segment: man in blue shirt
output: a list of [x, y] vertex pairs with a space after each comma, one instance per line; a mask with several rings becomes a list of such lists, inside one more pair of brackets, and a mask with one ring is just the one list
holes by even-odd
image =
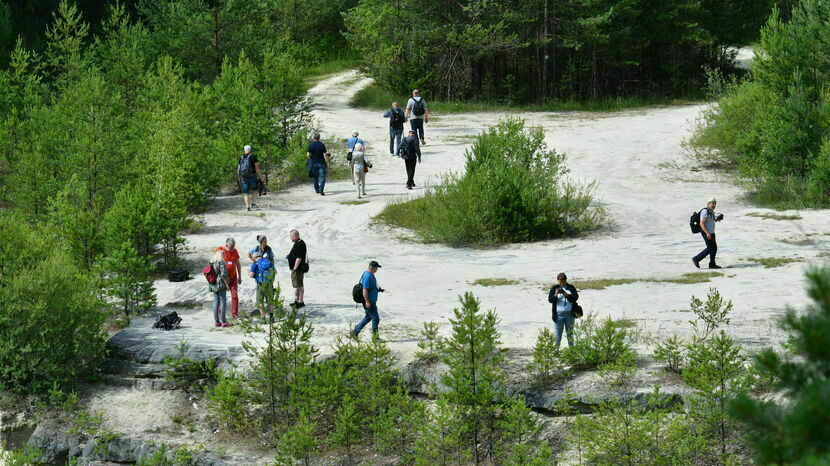
[[314, 133], [312, 141], [308, 147], [307, 152], [307, 158], [309, 166], [309, 171], [313, 179], [314, 188], [317, 193], [323, 196], [325, 195], [324, 190], [326, 179], [326, 174], [327, 170], [330, 166], [330, 160], [325, 145], [320, 141], [320, 133]]
[[378, 293], [385, 291], [378, 287], [377, 281], [375, 275], [381, 266], [377, 261], [372, 260], [369, 264], [367, 271], [364, 271], [360, 280], [363, 290], [365, 316], [357, 325], [351, 333], [352, 337], [356, 337], [365, 326], [371, 321], [372, 327], [373, 338], [377, 338], [378, 334], [379, 317], [377, 303]]

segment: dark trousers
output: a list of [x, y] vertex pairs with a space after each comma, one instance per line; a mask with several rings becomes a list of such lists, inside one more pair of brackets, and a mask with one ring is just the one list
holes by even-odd
[[417, 160], [415, 156], [412, 156], [412, 158], [404, 160], [407, 174], [407, 187], [415, 187], [414, 179]]
[[709, 258], [709, 265], [711, 266], [716, 265], [715, 259], [717, 252], [717, 247], [716, 236], [713, 232], [711, 235], [711, 239], [707, 239], [705, 232], [700, 232], [705, 242], [706, 248], [700, 252], [697, 256], [694, 257], [694, 260], [698, 262], [703, 260], [708, 254]]
[[[390, 154], [397, 154], [399, 150], [403, 132], [403, 127], [399, 128], [394, 128], [390, 126], [389, 130], [390, 138]], [[397, 151], [395, 148], [397, 143]]]
[[411, 130], [416, 133], [416, 135], [422, 142], [424, 139], [424, 133], [423, 118], [411, 118], [410, 120]]
[[313, 163], [311, 168], [313, 176], [313, 182], [315, 191], [319, 193], [324, 191], [326, 180], [326, 170], [327, 168], [325, 164]]
[[359, 334], [362, 329], [371, 321], [372, 327], [372, 333], [376, 334], [378, 333], [379, 319], [377, 304], [373, 303], [369, 308], [364, 307], [365, 315], [363, 319], [358, 323], [354, 330], [354, 334]]

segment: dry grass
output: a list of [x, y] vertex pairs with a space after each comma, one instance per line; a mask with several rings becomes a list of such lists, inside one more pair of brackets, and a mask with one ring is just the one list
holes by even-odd
[[482, 278], [476, 280], [472, 282], [472, 285], [484, 286], [488, 287], [493, 286], [506, 286], [519, 284], [521, 282], [518, 280], [503, 278]]
[[598, 279], [575, 282], [574, 285], [579, 289], [602, 290], [611, 286], [614, 286], [637, 283], [664, 283], [687, 284], [692, 284], [709, 282], [713, 278], [723, 276], [722, 272], [693, 272], [684, 274], [680, 277], [676, 278], [622, 278]]
[[769, 257], [768, 258], [751, 258], [747, 259], [748, 261], [760, 264], [767, 268], [771, 268], [780, 267], [792, 263], [804, 262], [804, 258]]
[[746, 214], [747, 216], [752, 217], [761, 218], [765, 220], [768, 219], [785, 221], [788, 220], [799, 220], [803, 218], [799, 215], [786, 215], [773, 213], [763, 212], [754, 212]]

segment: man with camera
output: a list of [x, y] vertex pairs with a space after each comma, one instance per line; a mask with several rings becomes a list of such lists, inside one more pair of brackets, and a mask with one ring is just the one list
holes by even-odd
[[705, 242], [706, 248], [692, 259], [695, 266], [700, 269], [699, 263], [708, 255], [709, 257], [709, 269], [719, 269], [722, 267], [717, 265], [715, 259], [717, 251], [717, 245], [715, 231], [715, 224], [723, 219], [723, 214], [716, 214], [714, 209], [716, 208], [717, 202], [714, 197], [707, 202], [707, 207], [700, 211], [700, 219], [699, 223], [701, 228], [701, 234]]

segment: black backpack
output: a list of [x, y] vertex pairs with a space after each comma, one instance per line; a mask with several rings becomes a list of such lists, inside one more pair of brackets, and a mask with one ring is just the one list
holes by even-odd
[[692, 234], [696, 234], [701, 233], [702, 230], [700, 224], [700, 215], [703, 210], [708, 210], [708, 208], [705, 208], [691, 214], [689, 225], [692, 233]]
[[248, 177], [253, 175], [255, 171], [253, 165], [250, 161], [251, 154], [247, 154], [240, 157], [239, 168], [240, 175], [244, 177]]
[[362, 284], [363, 283], [359, 282], [354, 285], [352, 292], [352, 296], [355, 303], [365, 304], [365, 300], [363, 294], [363, 289]]
[[190, 279], [188, 270], [184, 269], [172, 269], [168, 274], [168, 280], [171, 282], [180, 282], [185, 281]]
[[402, 127], [403, 123], [403, 117], [401, 113], [403, 113], [401, 111], [396, 109], [397, 110], [392, 110], [392, 112], [390, 118], [390, 126], [392, 126], [396, 128], [401, 127]]
[[174, 329], [178, 327], [182, 320], [175, 311], [170, 313], [159, 317], [158, 316], [152, 328], [160, 328], [164, 330], [170, 330]]
[[425, 107], [424, 103], [423, 98], [415, 99], [413, 98], [414, 102], [412, 111], [413, 111], [413, 115], [420, 116], [424, 115], [425, 111]]

